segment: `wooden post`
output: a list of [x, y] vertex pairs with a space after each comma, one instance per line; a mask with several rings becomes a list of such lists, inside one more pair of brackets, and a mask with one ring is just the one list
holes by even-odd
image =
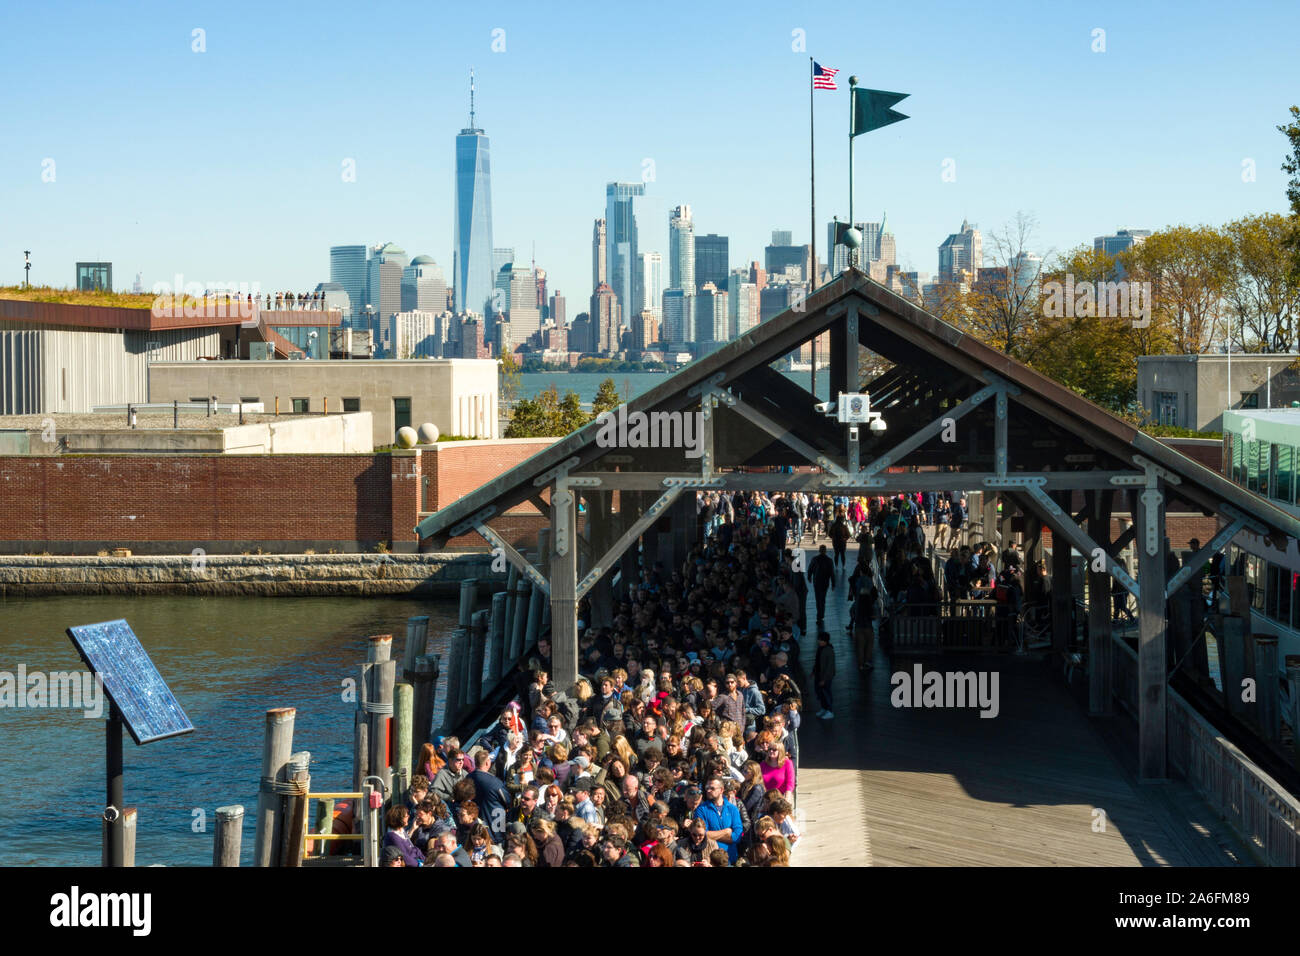
[[451, 635], [446, 699], [442, 729], [444, 735], [454, 733], [460, 716], [464, 698], [464, 687], [463, 680], [466, 669], [465, 664], [468, 653], [469, 634], [467, 629], [457, 628]]
[[532, 584], [530, 580], [521, 575], [517, 585], [513, 630], [511, 637], [509, 663], [511, 667], [520, 662], [526, 647], [525, 636], [529, 608], [531, 601]]
[[478, 583], [476, 579], [461, 580], [458, 622], [458, 627], [469, 628], [471, 624], [471, 620], [476, 604]]
[[429, 622], [429, 616], [413, 616], [408, 618], [403, 660], [402, 679], [409, 681], [413, 672], [416, 659], [421, 656], [426, 654]]
[[468, 659], [466, 692], [468, 710], [476, 710], [483, 698], [483, 677], [490, 610], [481, 610], [473, 613], [470, 631], [470, 643]]
[[387, 795], [392, 793], [392, 775], [389, 757], [390, 732], [392, 728], [392, 720], [396, 662], [388, 659], [373, 665], [370, 674], [371, 707], [369, 736], [370, 774], [382, 778]]
[[1254, 636], [1254, 656], [1257, 702], [1256, 710], [1259, 724], [1265, 738], [1272, 743], [1280, 741], [1278, 673], [1277, 661], [1278, 639], [1272, 635], [1258, 634]]
[[377, 867], [379, 863], [376, 815], [378, 811], [370, 809], [371, 797], [375, 790], [375, 786], [368, 782], [363, 784], [360, 791], [362, 795], [358, 812], [354, 816], [358, 818], [361, 826], [363, 867]]
[[242, 836], [242, 826], [245, 811], [243, 805], [232, 805], [217, 808], [215, 816], [215, 827], [213, 861], [213, 867], [239, 867]]
[[123, 867], [134, 867], [137, 829], [137, 809], [133, 807], [128, 807], [123, 810], [122, 816], [123, 856]]
[[529, 601], [525, 638], [525, 653], [529, 652], [534, 649], [540, 632], [543, 606], [546, 599], [545, 593], [539, 588], [533, 588]]
[[413, 744], [412, 729], [414, 718], [414, 689], [411, 683], [402, 682], [394, 685], [393, 694], [394, 705], [393, 726], [393, 743], [394, 801], [398, 804], [405, 803], [413, 764]]
[[[577, 603], [576, 597], [578, 549], [576, 535], [571, 535], [567, 551], [564, 555], [552, 550], [549, 556], [551, 593], [550, 597], [551, 619], [552, 677], [557, 687], [568, 689], [576, 682], [578, 674]], [[568, 490], [552, 495], [554, 524], [563, 519], [570, 528], [576, 528], [576, 506], [574, 494]]]
[[[990, 490], [982, 491], [981, 510], [982, 533], [984, 540], [995, 545], [999, 545], [999, 539], [997, 515], [997, 505], [998, 497], [996, 493]], [[1067, 521], [1070, 516], [1067, 508]], [[1066, 546], [1068, 552], [1069, 545], [1067, 541]]]
[[363, 781], [369, 774], [369, 729], [370, 671], [373, 665], [367, 663], [360, 666], [360, 678], [357, 689], [357, 708], [354, 714], [354, 754], [352, 791], [358, 791]]
[[310, 788], [310, 752], [301, 752], [292, 755], [286, 774], [286, 780], [297, 792], [286, 794], [285, 803], [283, 835], [279, 849], [279, 865], [285, 867], [300, 867], [303, 854], [308, 800], [306, 795]]
[[503, 673], [508, 595], [504, 592], [498, 592], [493, 596], [490, 617], [490, 629], [489, 648], [487, 656], [487, 686], [494, 689], [500, 681]]
[[284, 781], [284, 774], [292, 752], [292, 741], [296, 708], [274, 708], [266, 712], [261, 781], [259, 789], [254, 858], [254, 866], [269, 867], [274, 864], [282, 827], [283, 797], [275, 791], [275, 784]]
[[1232, 714], [1240, 718], [1246, 718], [1247, 704], [1242, 700], [1243, 682], [1247, 675], [1246, 660], [1246, 637], [1249, 627], [1249, 619], [1233, 615], [1223, 615], [1219, 650], [1224, 706]]
[[512, 650], [514, 630], [518, 604], [517, 598], [519, 571], [512, 562], [507, 571], [506, 600], [504, 631], [506, 639], [504, 654], [504, 667], [507, 668], [513, 664]]
[[[1106, 570], [1096, 571], [1097, 555], [1085, 555], [1088, 591], [1088, 639], [1089, 713], [1094, 716], [1110, 716], [1113, 712], [1113, 658], [1114, 652], [1111, 629], [1111, 588], [1113, 579]], [[1111, 496], [1108, 492], [1089, 491], [1087, 495], [1089, 536], [1103, 550], [1110, 545]]]
[[412, 751], [418, 753], [419, 748], [431, 739], [437, 682], [439, 675], [439, 655], [417, 657], [411, 680], [414, 698], [411, 737]]
[[[1052, 615], [1052, 648], [1054, 656], [1059, 657], [1066, 653], [1071, 635], [1071, 615], [1073, 598], [1071, 544], [1064, 536], [1053, 532], [1052, 539], [1051, 595]], [[1062, 521], [1072, 521], [1068, 508], [1068, 493], [1066, 493], [1066, 504], [1061, 508], [1065, 513]]]
[[1166, 728], [1166, 690], [1165, 545], [1164, 496], [1159, 487], [1149, 487], [1138, 495], [1136, 549], [1138, 561], [1139, 609], [1138, 681], [1139, 725], [1139, 779], [1145, 781], [1163, 780], [1167, 777]]

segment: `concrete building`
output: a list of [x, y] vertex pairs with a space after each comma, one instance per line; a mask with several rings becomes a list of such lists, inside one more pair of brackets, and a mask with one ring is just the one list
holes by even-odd
[[720, 290], [711, 282], [705, 282], [695, 298], [695, 343], [699, 350], [699, 354], [705, 354], [729, 340], [728, 297], [726, 290]]
[[674, 353], [686, 351], [689, 344], [694, 340], [695, 334], [694, 295], [682, 289], [669, 289], [664, 292], [663, 296], [661, 336], [667, 348]]
[[442, 325], [442, 314], [431, 311], [412, 310], [395, 313], [388, 318], [395, 359], [443, 358], [444, 336]]
[[410, 263], [409, 257], [402, 248], [391, 242], [374, 248], [367, 264], [368, 278], [366, 304], [372, 309], [377, 320], [381, 323], [391, 314], [402, 311], [402, 280], [404, 271]]
[[964, 272], [969, 272], [971, 281], [978, 279], [978, 271], [983, 264], [982, 251], [982, 238], [976, 226], [963, 220], [960, 231], [947, 237], [938, 250], [938, 270], [935, 281], [962, 281]]
[[695, 268], [694, 225], [690, 205], [683, 204], [674, 208], [670, 216], [669, 229], [669, 268], [668, 289], [677, 289], [692, 297], [696, 291]]
[[287, 362], [232, 361], [216, 362], [159, 362], [149, 365], [148, 400], [154, 402], [188, 401], [197, 396], [216, 396], [218, 400], [260, 402], [267, 409], [296, 414], [313, 414], [328, 411], [371, 413], [375, 446], [392, 445], [398, 427], [433, 422], [443, 434], [498, 438], [498, 364], [495, 360], [422, 359], [360, 362], [326, 362], [310, 360]]
[[430, 311], [439, 314], [446, 310], [447, 289], [445, 275], [434, 259], [426, 255], [417, 255], [403, 271], [401, 285], [401, 311]]
[[172, 307], [170, 300], [159, 300], [155, 308], [107, 307], [0, 299], [0, 415], [87, 412], [96, 405], [146, 401], [148, 393], [147, 370], [150, 362], [233, 358], [250, 355], [250, 346], [261, 345], [267, 353], [278, 358], [302, 352], [282, 334], [315, 331], [327, 357], [330, 331], [342, 321], [339, 312], [300, 310], [269, 311], [211, 300]]
[[361, 318], [367, 301], [368, 275], [368, 251], [366, 245], [341, 245], [330, 247], [330, 282], [340, 285], [348, 296], [349, 308], [344, 314], [344, 322], [350, 325]]
[[648, 350], [660, 341], [660, 318], [648, 308], [640, 312], [631, 325], [629, 348], [634, 351], [643, 352]]
[[662, 305], [662, 296], [664, 288], [663, 256], [657, 252], [646, 252], [638, 255], [638, 266], [639, 272], [637, 285], [638, 299], [635, 315], [647, 309], [659, 318]]
[[605, 219], [599, 218], [594, 221], [592, 245], [593, 268], [592, 277], [592, 289], [596, 288], [603, 284], [608, 284], [608, 247], [607, 224]]
[[694, 244], [695, 263], [694, 268], [694, 277], [698, 288], [702, 289], [706, 283], [711, 283], [718, 289], [725, 289], [729, 272], [729, 237], [715, 234], [695, 235]]
[[810, 267], [809, 263], [810, 249], [807, 245], [798, 246], [790, 244], [790, 231], [772, 231], [772, 243], [764, 248], [764, 271], [769, 274], [783, 274], [788, 266], [797, 266], [800, 270], [800, 278], [808, 278]]
[[561, 291], [557, 289], [550, 297], [549, 314], [550, 321], [554, 324], [561, 327], [566, 325], [567, 320], [565, 299]]
[[1300, 372], [1291, 366], [1300, 359], [1297, 353], [1256, 354], [1252, 353], [1140, 356], [1138, 360], [1138, 400], [1150, 421], [1202, 431], [1222, 431], [1224, 409], [1252, 409], [1287, 408], [1294, 401], [1300, 401]]
[[598, 286], [591, 298], [590, 311], [595, 339], [595, 351], [604, 354], [611, 354], [621, 349], [622, 312], [614, 292], [608, 285]]
[[1151, 230], [1135, 229], [1118, 229], [1114, 235], [1094, 237], [1094, 251], [1100, 251], [1109, 256], [1117, 256], [1143, 241], [1151, 235]]

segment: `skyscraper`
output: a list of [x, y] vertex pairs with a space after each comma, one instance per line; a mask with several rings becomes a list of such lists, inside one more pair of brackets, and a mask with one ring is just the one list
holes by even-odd
[[368, 275], [367, 266], [367, 247], [363, 245], [343, 245], [330, 247], [330, 282], [339, 284], [349, 297], [349, 313], [343, 317], [346, 323], [350, 324], [351, 320], [360, 316], [367, 301], [366, 296]]
[[663, 294], [661, 336], [667, 350], [675, 353], [684, 351], [694, 336], [694, 295], [682, 289], [668, 289]]
[[611, 182], [606, 185], [607, 266], [610, 286], [623, 313], [630, 314], [635, 300], [636, 266], [638, 251], [638, 240], [634, 206], [634, 198], [645, 195], [644, 183]]
[[608, 272], [607, 225], [605, 219], [599, 218], [594, 221], [592, 248], [593, 261], [592, 286], [593, 290], [601, 285], [609, 283]]
[[749, 281], [751, 270], [746, 268], [731, 270], [728, 279], [727, 289], [728, 295], [728, 338], [735, 338], [748, 332], [758, 324], [760, 312], [759, 288], [756, 283]]
[[711, 283], [718, 289], [725, 289], [729, 272], [729, 237], [714, 234], [695, 236], [695, 281], [700, 289], [707, 283]]
[[595, 351], [605, 354], [611, 354], [621, 349], [621, 310], [616, 296], [610, 286], [602, 285], [597, 287], [590, 300], [591, 316], [595, 341]]
[[499, 247], [492, 250], [492, 267], [494, 277], [498, 275], [505, 266], [513, 264], [516, 258], [514, 247]]
[[771, 234], [771, 244], [774, 246], [788, 246], [792, 245], [792, 232], [789, 230], [773, 230]]
[[403, 249], [390, 242], [372, 249], [368, 264], [367, 292], [365, 301], [372, 309], [382, 328], [388, 328], [383, 323], [393, 314], [402, 310], [402, 294], [401, 289], [403, 273], [409, 263], [409, 258]]
[[[828, 223], [827, 242], [829, 269], [832, 277], [837, 276], [848, 268], [850, 251], [847, 246], [835, 244], [836, 232], [836, 222]], [[858, 222], [854, 225], [863, 236], [863, 243], [859, 250], [858, 259], [864, 269], [866, 264], [869, 260], [869, 246], [866, 237], [868, 222]]]
[[558, 288], [550, 298], [549, 309], [549, 313], [551, 321], [558, 326], [564, 326], [566, 323], [566, 305], [565, 298]]
[[508, 275], [508, 296], [506, 309], [510, 325], [512, 342], [516, 347], [525, 345], [531, 336], [539, 331], [541, 323], [541, 313], [537, 306], [536, 277], [532, 269], [511, 265], [503, 269], [503, 275]]
[[639, 292], [636, 313], [638, 317], [643, 310], [649, 310], [658, 321], [661, 317], [661, 301], [664, 288], [662, 254], [655, 252], [639, 253], [638, 260], [638, 284]]
[[951, 281], [956, 282], [961, 281], [963, 271], [969, 272], [972, 281], [978, 277], [978, 270], [983, 263], [982, 254], [982, 239], [975, 225], [963, 220], [960, 231], [951, 235], [939, 246], [937, 282]]
[[484, 314], [493, 289], [494, 275], [492, 267], [492, 232], [489, 141], [484, 132], [475, 126], [473, 73], [471, 85], [469, 126], [456, 137], [456, 175], [454, 260], [453, 271], [458, 310]]
[[798, 266], [802, 278], [807, 280], [810, 269], [809, 262], [810, 250], [808, 245], [796, 246], [790, 243], [791, 232], [787, 230], [773, 230], [772, 235], [772, 243], [764, 248], [764, 265], [766, 273], [777, 275], [783, 274], [788, 266]]
[[690, 296], [696, 292], [695, 273], [694, 225], [690, 206], [684, 204], [676, 207], [670, 215], [669, 230], [669, 272], [668, 289], [680, 289]]
[[695, 344], [699, 350], [697, 354], [707, 354], [729, 338], [728, 297], [726, 291], [719, 290], [713, 282], [706, 282], [701, 287], [695, 299]]
[[442, 270], [432, 258], [426, 255], [419, 255], [412, 259], [410, 264], [403, 270], [401, 284], [401, 308], [403, 312], [418, 311], [426, 311], [439, 314], [445, 309], [446, 289], [446, 281]]
[[1115, 256], [1142, 242], [1151, 235], [1151, 230], [1141, 230], [1119, 229], [1113, 236], [1099, 236], [1094, 238], [1094, 251], [1102, 251], [1108, 256]]

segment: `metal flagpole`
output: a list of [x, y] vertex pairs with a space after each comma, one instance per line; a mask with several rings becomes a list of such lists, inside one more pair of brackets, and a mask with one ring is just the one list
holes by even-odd
[[[816, 289], [817, 268], [816, 245], [815, 182], [814, 93], [814, 60], [810, 55], [810, 221], [810, 251], [811, 257], [808, 280], [808, 286], [810, 293]], [[816, 397], [817, 336], [814, 336], [811, 342], [811, 393]]]
[[[849, 153], [849, 229], [855, 229], [855, 222], [853, 208], [853, 149], [854, 89], [857, 83], [857, 76], [850, 76], [849, 80], [850, 94], [849, 98], [850, 108]], [[857, 249], [850, 247], [849, 254], [851, 267], [857, 267]]]

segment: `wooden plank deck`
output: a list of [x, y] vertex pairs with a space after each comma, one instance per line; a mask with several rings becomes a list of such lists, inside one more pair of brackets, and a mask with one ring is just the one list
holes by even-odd
[[[1136, 739], [1124, 718], [1089, 718], [1045, 660], [1024, 657], [955, 655], [922, 660], [925, 670], [998, 671], [1000, 711], [996, 718], [981, 718], [977, 709], [910, 709], [891, 706], [890, 661], [876, 648], [875, 669], [860, 675], [854, 665], [842, 579], [828, 598], [826, 626], [836, 651], [837, 676], [833, 684], [835, 720], [821, 721], [811, 681], [815, 636], [801, 642], [801, 660], [808, 677], [800, 745], [797, 815], [803, 835], [791, 859], [794, 866], [1063, 865], [1249, 865], [1250, 857], [1223, 822], [1181, 781], [1141, 785], [1135, 777]], [[811, 631], [815, 615], [810, 594], [808, 616]], [[1105, 812], [1104, 828], [1095, 808]], [[911, 660], [894, 665], [910, 669]]]

